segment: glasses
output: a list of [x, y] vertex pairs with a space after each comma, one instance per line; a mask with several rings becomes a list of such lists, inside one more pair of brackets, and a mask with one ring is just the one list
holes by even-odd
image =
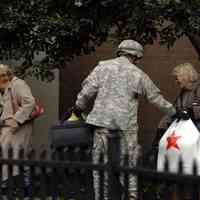
[[6, 73], [2, 73], [1, 75], [0, 73], [0, 78], [4, 78], [8, 76], [8, 74]]

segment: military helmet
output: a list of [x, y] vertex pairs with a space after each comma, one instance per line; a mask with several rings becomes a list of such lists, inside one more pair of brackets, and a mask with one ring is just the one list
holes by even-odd
[[144, 50], [142, 45], [136, 41], [132, 40], [128, 39], [130, 40], [124, 40], [120, 43], [118, 47], [117, 52], [124, 52], [130, 54], [134, 56], [137, 56], [139, 58], [143, 56], [143, 54]]

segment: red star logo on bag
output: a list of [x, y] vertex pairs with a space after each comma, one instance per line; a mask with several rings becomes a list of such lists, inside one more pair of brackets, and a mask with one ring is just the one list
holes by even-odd
[[177, 143], [177, 140], [181, 138], [181, 136], [177, 136], [175, 135], [175, 131], [173, 131], [173, 133], [169, 136], [167, 138], [167, 144], [166, 148], [167, 150], [174, 147], [175, 148], [179, 150], [180, 150], [180, 149]]

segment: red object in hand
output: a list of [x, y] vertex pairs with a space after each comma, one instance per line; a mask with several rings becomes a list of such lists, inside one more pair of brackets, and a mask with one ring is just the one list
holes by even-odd
[[30, 120], [34, 119], [38, 117], [44, 113], [44, 108], [42, 104], [41, 103], [38, 98], [35, 98], [35, 106], [30, 116]]

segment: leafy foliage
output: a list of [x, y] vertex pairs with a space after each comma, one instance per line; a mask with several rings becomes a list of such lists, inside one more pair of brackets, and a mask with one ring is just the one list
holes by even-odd
[[[144, 44], [151, 43], [159, 36], [161, 44], [165, 44], [169, 47], [173, 45], [176, 39], [186, 35], [191, 38], [200, 34], [200, 0], [111, 0], [15, 0], [1, 0], [0, 5], [0, 59], [14, 59], [23, 63], [17, 69], [18, 73], [25, 75], [30, 74], [43, 79], [52, 80], [53, 76], [52, 69], [63, 67], [71, 59], [75, 56], [84, 54], [88, 54], [95, 50], [95, 47], [110, 38], [116, 40], [120, 40], [126, 38], [132, 38], [139, 41]], [[36, 60], [37, 55], [42, 55], [39, 60]]]

